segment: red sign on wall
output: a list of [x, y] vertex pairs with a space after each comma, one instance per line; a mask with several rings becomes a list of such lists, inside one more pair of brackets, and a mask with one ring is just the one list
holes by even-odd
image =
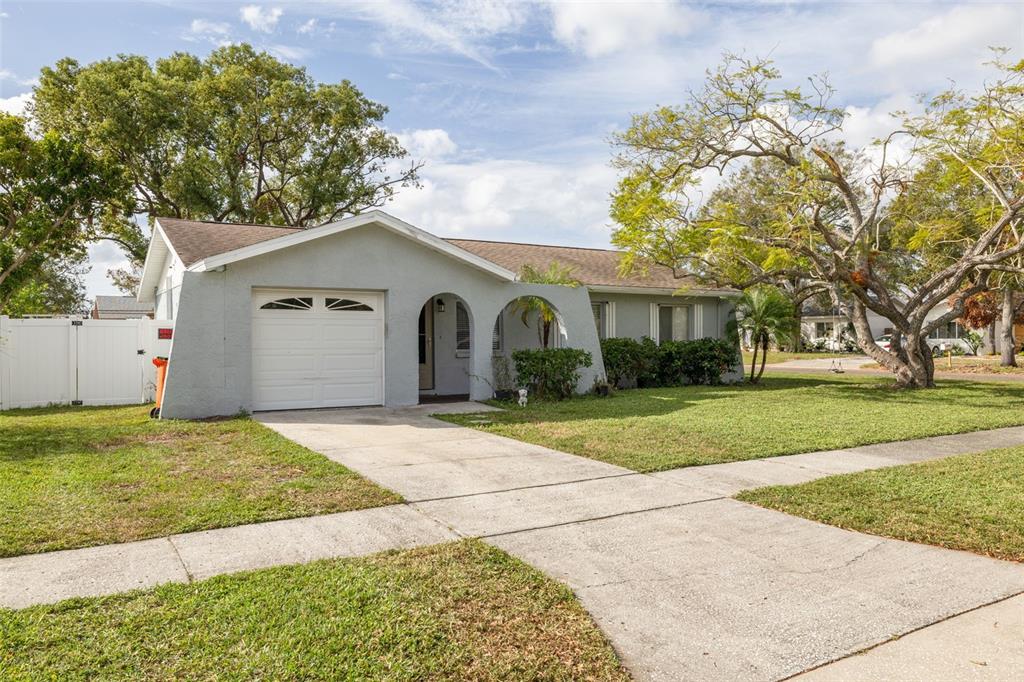
[[164, 340], [168, 340], [172, 339], [173, 329], [171, 328], [158, 328], [158, 339]]

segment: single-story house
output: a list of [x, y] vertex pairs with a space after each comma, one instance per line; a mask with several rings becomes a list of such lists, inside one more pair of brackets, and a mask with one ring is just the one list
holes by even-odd
[[[619, 251], [440, 238], [377, 209], [316, 228], [302, 229], [263, 225], [217, 223], [161, 218], [156, 221], [141, 280], [139, 302], [155, 304], [157, 318], [175, 320], [161, 416], [191, 418], [263, 410], [373, 405], [406, 406], [448, 395], [482, 399], [492, 397], [496, 359], [507, 358], [514, 349], [541, 347], [538, 318], [528, 315], [525, 324], [515, 302], [540, 296], [557, 312], [550, 344], [589, 350], [595, 362], [583, 373], [577, 389], [584, 392], [605, 375], [598, 340], [604, 336], [652, 337], [656, 340], [721, 337], [732, 308], [729, 290], [701, 289], [660, 266], [624, 279], [618, 275]], [[518, 280], [523, 265], [545, 268], [554, 261], [570, 268], [583, 287], [530, 284]]]
[[[829, 350], [841, 350], [843, 346], [842, 339], [844, 332], [854, 346], [857, 339], [852, 329], [848, 318], [838, 309], [821, 308], [809, 302], [804, 305], [801, 320], [801, 333], [804, 340], [809, 346], [822, 345]], [[957, 321], [951, 321], [929, 333], [929, 342], [937, 351], [943, 344], [960, 346], [965, 352], [973, 352], [974, 348], [967, 343], [966, 338], [969, 331]], [[878, 339], [894, 332], [894, 326], [890, 320], [868, 309], [867, 315], [873, 338]], [[944, 301], [932, 309], [926, 317], [927, 320], [932, 320], [948, 312], [949, 308]]]
[[97, 295], [94, 301], [89, 316], [93, 319], [104, 319], [117, 320], [143, 318], [153, 318], [154, 314], [153, 302], [141, 302], [133, 296], [119, 296]]

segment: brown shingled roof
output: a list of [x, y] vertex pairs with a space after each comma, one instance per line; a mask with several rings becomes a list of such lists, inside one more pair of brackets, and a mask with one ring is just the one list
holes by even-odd
[[300, 231], [302, 228], [234, 223], [222, 223], [165, 218], [157, 218], [175, 251], [187, 267], [208, 257], [224, 253]]
[[[445, 239], [451, 244], [518, 274], [525, 264], [543, 270], [555, 261], [572, 269], [572, 275], [585, 285], [675, 289], [695, 284], [691, 278], [676, 278], [670, 268], [651, 265], [646, 273], [638, 272], [626, 278], [619, 278], [618, 270], [622, 252], [612, 250], [462, 239]], [[206, 258], [299, 232], [301, 228], [278, 226], [186, 220], [169, 218], [157, 218], [175, 251], [187, 267]]]
[[695, 284], [691, 278], [676, 278], [670, 268], [651, 264], [646, 273], [637, 272], [624, 279], [617, 274], [623, 252], [613, 250], [461, 239], [445, 239], [450, 243], [517, 273], [526, 265], [545, 271], [553, 261], [570, 268], [573, 276], [586, 286], [607, 286], [669, 288], [676, 289]]

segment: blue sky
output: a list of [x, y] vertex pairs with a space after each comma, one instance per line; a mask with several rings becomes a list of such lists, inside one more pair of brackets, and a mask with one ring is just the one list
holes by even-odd
[[[320, 81], [350, 80], [370, 97], [391, 107], [385, 123], [425, 165], [421, 190], [403, 190], [387, 211], [440, 235], [579, 245], [607, 246], [610, 228], [606, 205], [616, 177], [609, 165], [609, 135], [629, 124], [629, 115], [661, 104], [679, 103], [726, 50], [773, 57], [793, 84], [812, 73], [828, 72], [838, 90], [837, 103], [848, 109], [847, 139], [861, 145], [892, 127], [889, 111], [917, 107], [914, 95], [944, 87], [950, 78], [968, 87], [983, 78], [988, 45], [1009, 46], [1019, 58], [1024, 41], [1024, 7], [1020, 3], [856, 2], [843, 3], [511, 2], [488, 1], [419, 3], [408, 0], [365, 2], [21, 2], [0, 2], [0, 109], [19, 111], [40, 68], [68, 55], [84, 63], [126, 52], [157, 58], [178, 50], [202, 54], [225, 42], [250, 42], [306, 69]], [[107, 244], [93, 249], [89, 294], [112, 293], [104, 273], [123, 259], [114, 247]]]

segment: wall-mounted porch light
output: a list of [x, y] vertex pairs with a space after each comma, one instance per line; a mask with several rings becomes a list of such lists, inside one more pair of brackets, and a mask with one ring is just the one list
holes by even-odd
[[444, 313], [445, 309], [445, 304], [442, 298], [438, 298], [436, 299], [437, 311], [440, 313]]

